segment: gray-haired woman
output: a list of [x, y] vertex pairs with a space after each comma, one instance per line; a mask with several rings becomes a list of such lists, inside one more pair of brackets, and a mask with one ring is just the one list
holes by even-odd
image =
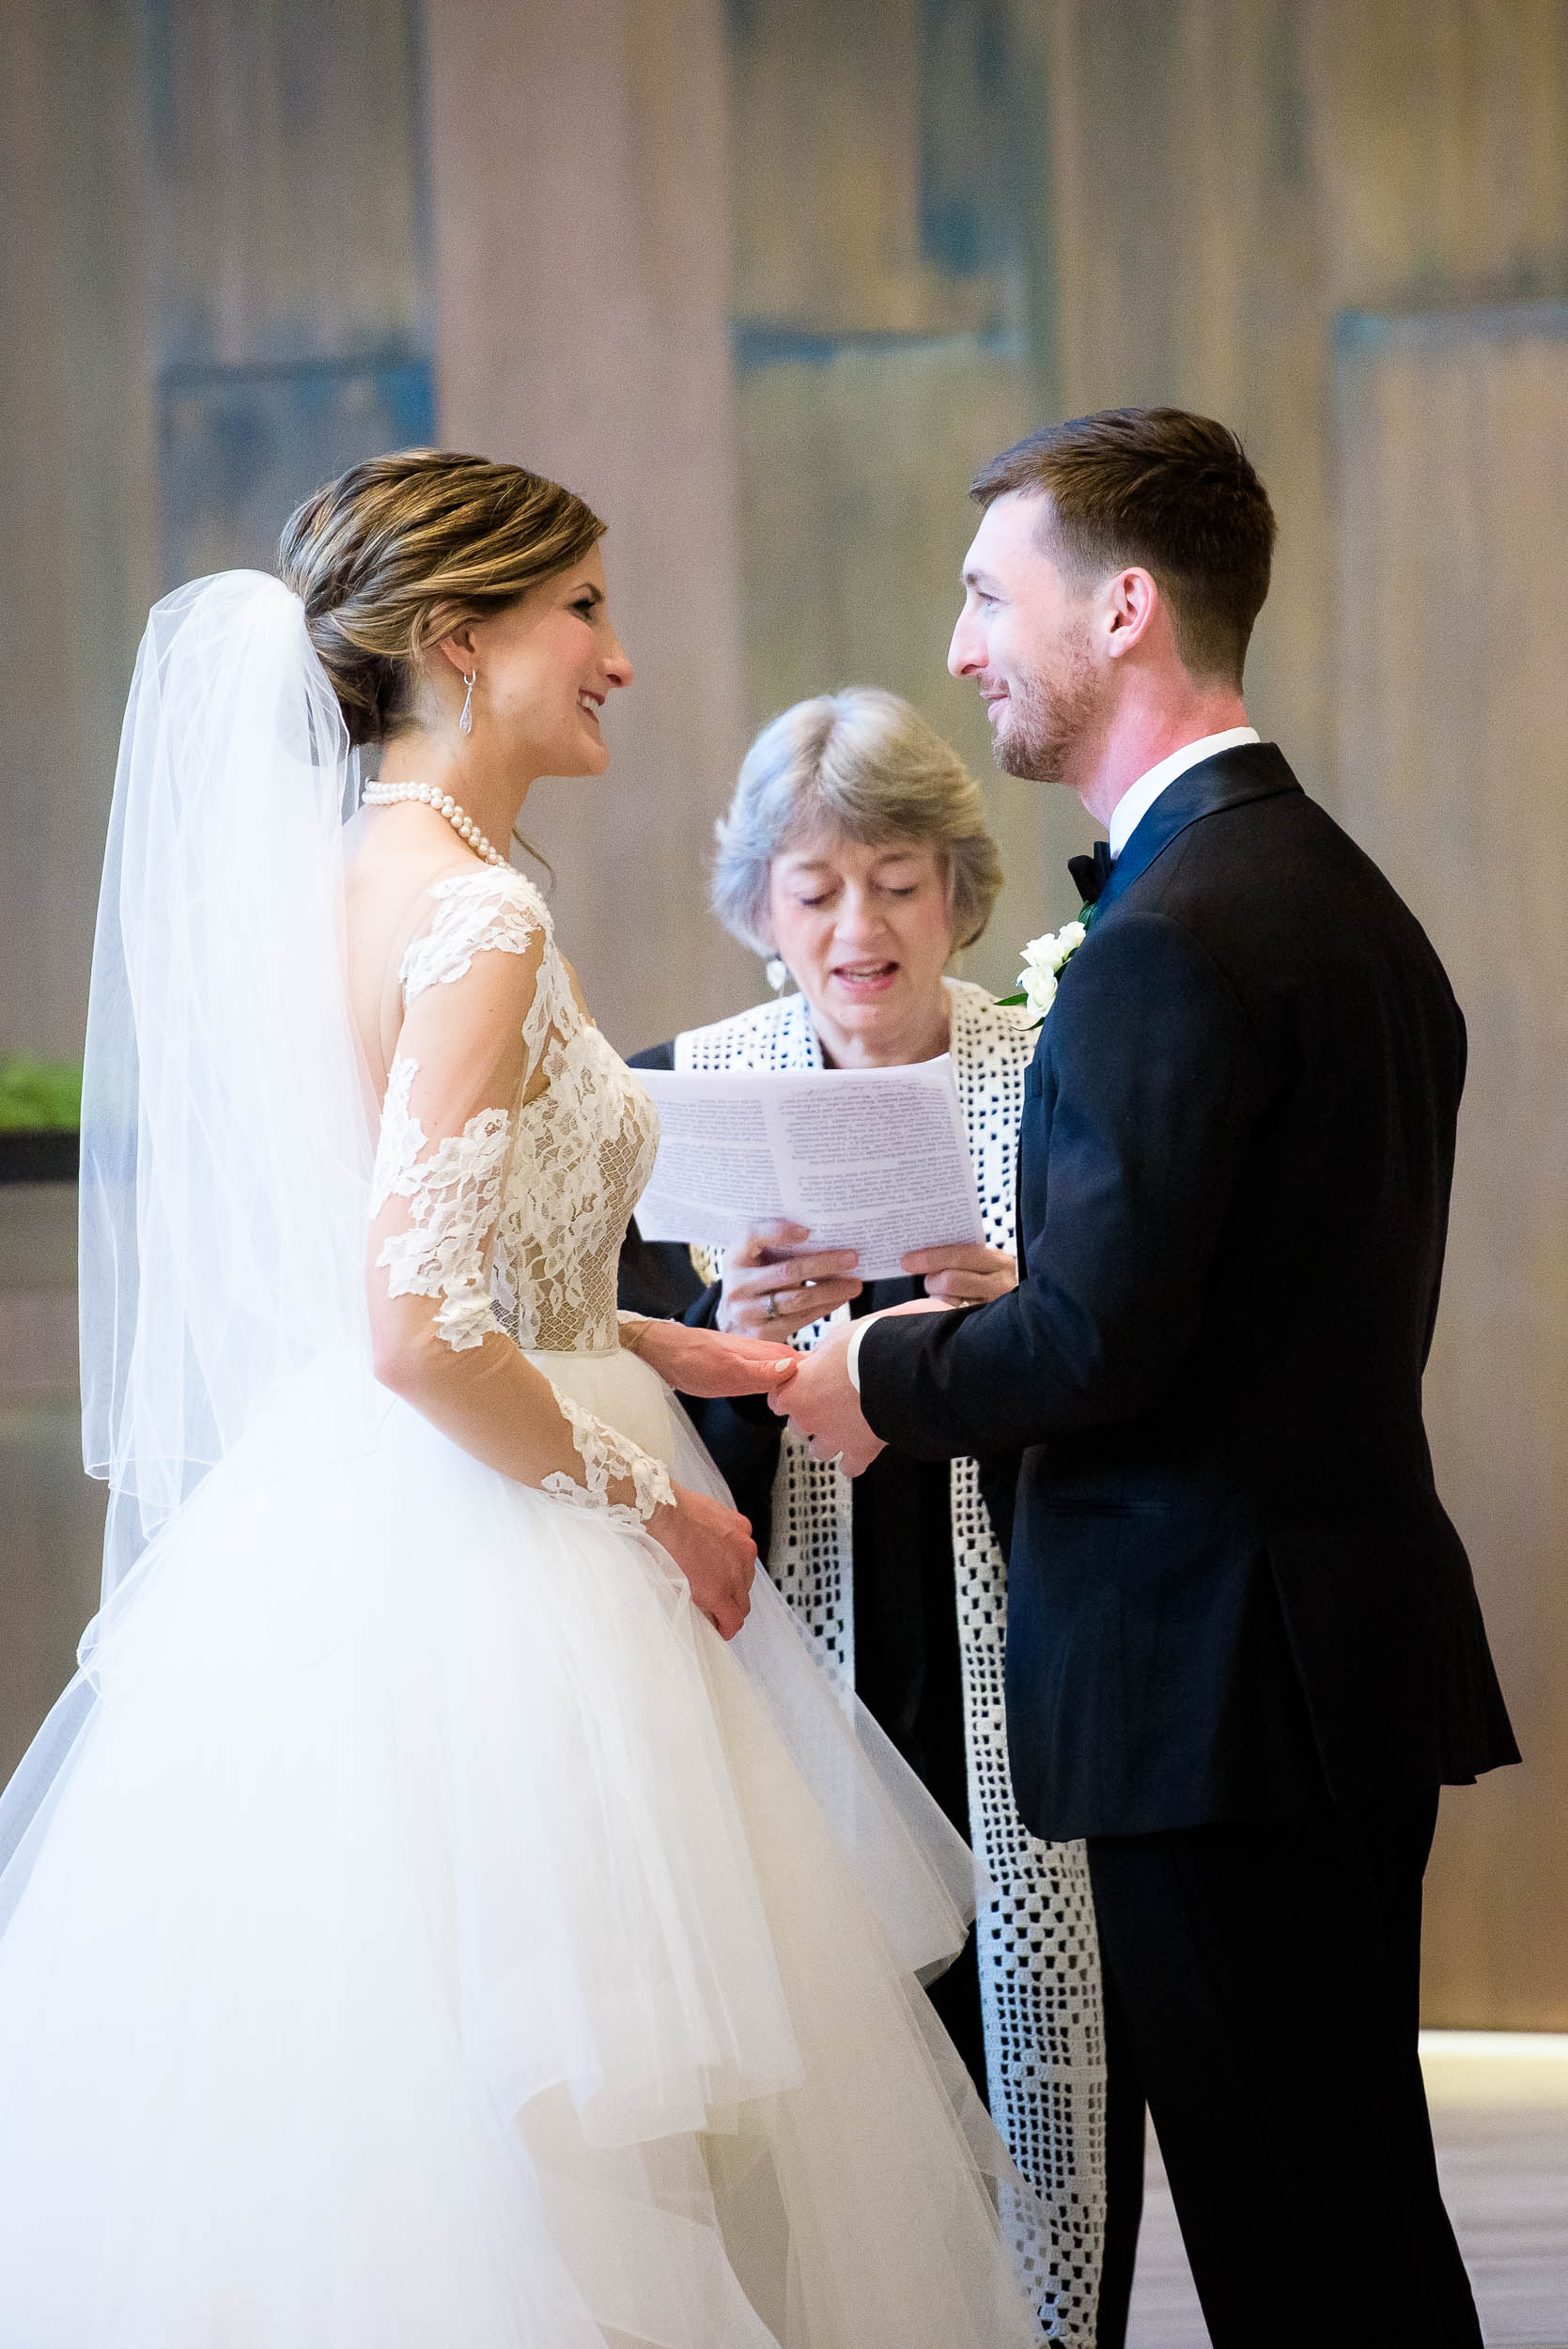
[[[644, 1244], [633, 1229], [621, 1262], [624, 1306], [811, 1346], [830, 1315], [875, 1311], [924, 1294], [982, 1301], [1014, 1284], [1014, 1163], [1023, 1081], [1035, 1041], [1023, 1014], [998, 1007], [985, 989], [946, 974], [955, 953], [983, 934], [1002, 877], [978, 788], [955, 753], [913, 707], [889, 692], [860, 687], [800, 703], [775, 719], [750, 748], [719, 837], [713, 904], [731, 932], [774, 960], [769, 975], [795, 991], [638, 1055], [640, 1065], [687, 1070], [782, 1070], [907, 1065], [951, 1051], [978, 1179], [986, 1243], [911, 1252], [904, 1280], [862, 1283], [852, 1254], [798, 1252], [810, 1235], [794, 1225], [760, 1225], [728, 1252]], [[1027, 1836], [1014, 1807], [1006, 1758], [1002, 1692], [1006, 1535], [1016, 1462], [930, 1464], [888, 1450], [854, 1485], [808, 1451], [765, 1405], [693, 1400], [689, 1407], [753, 1531], [771, 1576], [981, 1856], [997, 1889], [966, 1955], [931, 1995], [1025, 2173], [1039, 2186], [1056, 2228], [1055, 2339], [1094, 2341], [1104, 2219], [1104, 2057], [1093, 1905], [1081, 1846], [1047, 1846]], [[1120, 2336], [1110, 2310], [1100, 2341]]]

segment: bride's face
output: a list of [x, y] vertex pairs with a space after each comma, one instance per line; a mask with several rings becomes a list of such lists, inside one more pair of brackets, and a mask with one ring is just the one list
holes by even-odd
[[498, 614], [472, 624], [473, 655], [457, 661], [458, 671], [477, 665], [473, 714], [474, 736], [533, 776], [597, 775], [609, 765], [610, 751], [600, 733], [600, 715], [612, 691], [630, 683], [633, 672], [610, 622], [602, 561], [597, 547], [578, 563], [538, 584]]

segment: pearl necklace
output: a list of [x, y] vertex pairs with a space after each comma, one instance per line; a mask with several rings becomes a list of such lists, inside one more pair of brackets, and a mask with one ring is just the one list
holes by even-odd
[[480, 828], [452, 798], [425, 784], [382, 784], [378, 782], [367, 785], [361, 795], [364, 805], [385, 806], [404, 801], [416, 801], [426, 804], [447, 821], [470, 848], [489, 864], [505, 868], [510, 861], [491, 845]]

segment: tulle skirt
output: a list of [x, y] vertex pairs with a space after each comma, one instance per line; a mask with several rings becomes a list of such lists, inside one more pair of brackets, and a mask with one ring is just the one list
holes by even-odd
[[[1036, 2338], [997, 2215], [1027, 2236], [1029, 2200], [915, 1983], [959, 1946], [971, 1899], [969, 1855], [861, 1711], [832, 1693], [789, 1610], [759, 1575], [747, 1628], [726, 1647], [657, 1544], [490, 1472], [365, 1379], [358, 1441], [349, 1444], [342, 1365], [287, 1392], [169, 1525], [98, 1627], [88, 1670], [98, 1698], [44, 1822], [12, 1867], [0, 1947], [0, 2349], [1003, 2349]], [[678, 1481], [723, 1490], [669, 1391], [634, 1356], [540, 1357], [559, 1383], [670, 1461]]]

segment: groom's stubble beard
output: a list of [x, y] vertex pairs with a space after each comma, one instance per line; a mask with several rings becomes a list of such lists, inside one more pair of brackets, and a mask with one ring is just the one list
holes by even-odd
[[994, 737], [993, 753], [998, 769], [1022, 779], [1050, 785], [1065, 784], [1076, 752], [1101, 728], [1104, 688], [1091, 651], [1088, 622], [1064, 633], [1050, 663], [1009, 681], [1006, 717]]

